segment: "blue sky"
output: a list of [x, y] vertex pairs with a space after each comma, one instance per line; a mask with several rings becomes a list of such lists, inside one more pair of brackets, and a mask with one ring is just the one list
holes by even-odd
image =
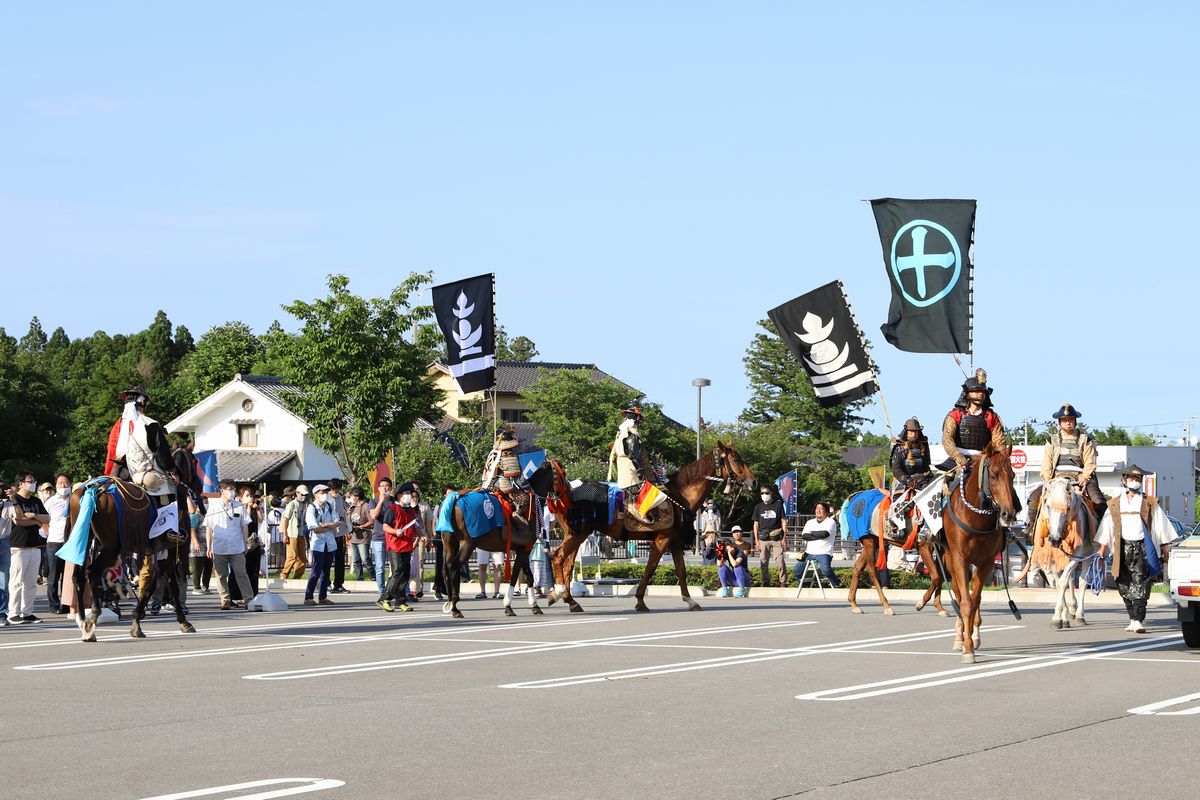
[[[976, 254], [976, 363], [989, 371], [998, 409], [1010, 425], [1072, 401], [1091, 424], [1162, 425], [1143, 429], [1177, 437], [1188, 414], [1200, 414], [1194, 356], [1197, 101], [1194, 4], [896, 3], [460, 3], [258, 3], [182, 7], [158, 4], [9, 8], [0, 42], [0, 262], [10, 280], [0, 324], [20, 335], [33, 314], [73, 335], [141, 330], [160, 306], [197, 336], [213, 324], [238, 318], [263, 331], [291, 298], [318, 296], [328, 272], [346, 273], [359, 293], [381, 295], [411, 270], [434, 270], [439, 281], [496, 272], [499, 317], [511, 333], [532, 337], [546, 360], [593, 362], [641, 389], [680, 420], [695, 419], [694, 377], [709, 377], [704, 416], [733, 422], [747, 401], [743, 353], [767, 309], [837, 277], [843, 280], [879, 364], [893, 425], [914, 414], [930, 425], [945, 413], [963, 377], [950, 356], [900, 353], [882, 341], [888, 286], [868, 197], [967, 197], [979, 200]], [[885, 431], [877, 404], [871, 430]]]

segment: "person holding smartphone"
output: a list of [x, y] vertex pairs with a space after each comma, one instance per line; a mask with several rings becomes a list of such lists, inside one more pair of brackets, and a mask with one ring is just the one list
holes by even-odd
[[[206, 528], [207, 552], [218, 578], [222, 610], [230, 610], [233, 606], [229, 589], [229, 579], [231, 572], [244, 599], [254, 597], [246, 570], [246, 538], [250, 521], [248, 510], [235, 496], [235, 484], [231, 481], [225, 480], [220, 482], [220, 498], [209, 503], [204, 522]], [[246, 601], [240, 600], [237, 605], [244, 608]]]

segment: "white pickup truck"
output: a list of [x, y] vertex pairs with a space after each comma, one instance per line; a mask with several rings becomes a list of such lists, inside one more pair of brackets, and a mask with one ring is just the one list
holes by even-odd
[[1190, 647], [1200, 647], [1200, 533], [1194, 533], [1171, 547], [1167, 570], [1170, 590], [1177, 605], [1177, 612], [1185, 642]]

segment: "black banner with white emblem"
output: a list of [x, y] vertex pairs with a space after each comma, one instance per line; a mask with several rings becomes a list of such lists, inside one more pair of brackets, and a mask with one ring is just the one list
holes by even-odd
[[887, 323], [881, 329], [887, 341], [903, 351], [935, 353], [972, 353], [972, 325], [973, 233], [976, 210], [976, 200], [910, 200], [886, 198], [871, 201], [892, 293]]
[[461, 392], [467, 394], [492, 388], [495, 381], [494, 273], [432, 287], [433, 304], [437, 320], [446, 342], [447, 365]]
[[861, 331], [856, 322], [840, 281], [834, 281], [767, 312], [780, 336], [803, 365], [813, 385], [819, 405], [830, 407], [860, 399], [878, 391], [874, 365], [869, 357]]

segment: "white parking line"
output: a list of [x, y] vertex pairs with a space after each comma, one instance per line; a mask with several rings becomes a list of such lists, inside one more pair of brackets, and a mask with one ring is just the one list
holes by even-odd
[[[1137, 715], [1182, 716], [1200, 714], [1200, 692], [1195, 693], [1129, 709], [1128, 713]], [[1161, 709], [1192, 703], [1192, 707], [1174, 711], [1165, 711]]]
[[1009, 666], [1011, 659], [999, 663], [993, 662], [959, 668], [807, 693], [795, 696], [801, 700], [841, 701], [864, 699], [878, 696], [982, 679], [994, 676], [1063, 665], [1088, 660], [1096, 660], [1113, 653], [1128, 653], [1171, 646], [1182, 637], [1180, 633], [1148, 640], [1143, 643], [1122, 642], [1032, 657], [1020, 664]]
[[669, 639], [716, 634], [766, 630], [816, 624], [812, 621], [781, 621], [774, 622], [661, 632], [559, 642], [471, 651], [446, 655], [412, 657], [279, 672], [243, 676], [249, 680], [295, 680], [419, 666], [428, 666], [465, 661], [592, 647], [614, 643]]
[[[749, 653], [685, 662], [680, 662], [530, 681], [502, 684], [499, 688], [520, 689], [536, 689], [559, 688], [591, 683], [606, 682], [755, 663], [873, 647], [882, 644], [896, 644], [955, 636], [954, 630], [888, 636], [869, 639], [830, 643], [794, 648], [782, 648], [764, 653]], [[1011, 630], [1024, 626], [989, 627], [989, 631]]]
[[[524, 625], [518, 623], [482, 625], [467, 627], [449, 625], [433, 630], [408, 631], [402, 630], [392, 630], [385, 633], [348, 637], [344, 636], [330, 637], [324, 640], [224, 647], [189, 651], [175, 651], [164, 653], [135, 653], [118, 656], [18, 666], [13, 669], [23, 671], [67, 670], [207, 657], [212, 656], [313, 648], [361, 642], [396, 641], [479, 631], [487, 631], [493, 633], [505, 628], [519, 629], [525, 634], [535, 627], [539, 628], [611, 622], [614, 618], [601, 619], [540, 622]], [[628, 617], [618, 617], [618, 621]]]
[[234, 791], [263, 788], [285, 784], [300, 784], [302, 785], [249, 794], [231, 795], [224, 800], [269, 800], [335, 788], [345, 785], [343, 781], [331, 779], [299, 778], [281, 778], [254, 781], [156, 796], [144, 800], [187, 800], [191, 798], [205, 797]]

